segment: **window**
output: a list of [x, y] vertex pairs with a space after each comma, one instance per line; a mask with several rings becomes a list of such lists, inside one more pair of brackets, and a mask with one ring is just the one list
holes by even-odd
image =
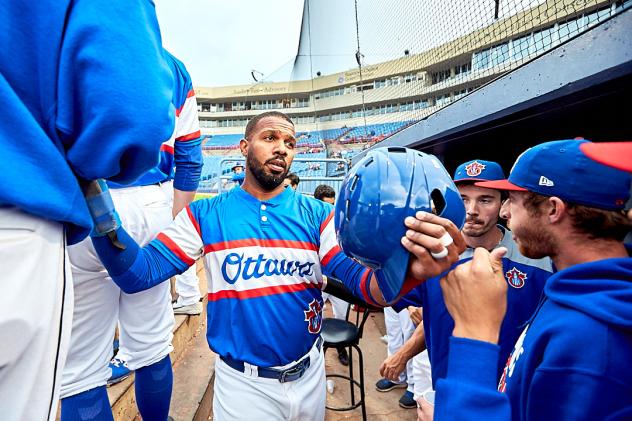
[[528, 57], [532, 38], [531, 33], [529, 35], [512, 40], [511, 45], [511, 56], [513, 60], [520, 60], [524, 58]]
[[437, 106], [442, 106], [447, 105], [450, 101], [451, 103], [451, 99], [449, 94], [445, 94], [437, 97], [435, 102]]
[[579, 24], [577, 19], [575, 19], [570, 21], [564, 22], [558, 25], [558, 35], [560, 42], [563, 42], [570, 38], [579, 32]]
[[417, 80], [417, 75], [415, 74], [405, 74], [407, 75], [403, 75], [404, 83], [409, 83]]
[[436, 72], [432, 73], [432, 83], [434, 84], [439, 83], [450, 78], [451, 74], [449, 69], [445, 70], [443, 70]]
[[486, 69], [490, 67], [490, 60], [491, 50], [487, 49], [473, 54], [472, 63], [472, 69], [476, 71]]
[[455, 66], [454, 68], [454, 72], [455, 76], [462, 75], [460, 76], [465, 76], [470, 73], [471, 73], [471, 62], [469, 62], [464, 64]]
[[456, 91], [453, 93], [454, 97], [453, 99], [456, 100], [464, 96], [468, 92], [467, 89], [463, 89], [459, 91]]
[[504, 43], [496, 46], [491, 49], [491, 62], [492, 66], [497, 66], [509, 60], [509, 43]]
[[588, 26], [593, 26], [607, 18], [610, 14], [610, 7], [606, 7], [606, 8], [601, 9], [588, 15], [586, 15], [586, 22]]

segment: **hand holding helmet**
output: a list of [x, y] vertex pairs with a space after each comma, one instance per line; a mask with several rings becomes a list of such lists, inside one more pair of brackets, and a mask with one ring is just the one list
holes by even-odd
[[465, 218], [465, 209], [457, 189], [450, 177], [436, 157], [415, 150], [399, 147], [377, 148], [369, 153], [351, 169], [344, 182], [340, 192], [340, 198], [336, 205], [335, 224], [339, 244], [345, 253], [373, 270], [385, 300], [389, 304], [420, 282], [448, 270], [465, 248], [465, 243], [459, 232]]

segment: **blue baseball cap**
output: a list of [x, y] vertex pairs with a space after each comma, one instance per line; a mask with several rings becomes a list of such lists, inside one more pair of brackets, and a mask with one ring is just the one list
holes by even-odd
[[456, 183], [467, 181], [480, 181], [501, 180], [506, 178], [506, 177], [500, 165], [495, 162], [476, 159], [464, 163], [458, 166], [454, 174], [453, 181]]
[[520, 191], [529, 191], [547, 196], [554, 196], [575, 204], [608, 210], [619, 210], [623, 209], [630, 196], [630, 186], [632, 182], [632, 175], [603, 165], [589, 158], [582, 150], [581, 145], [592, 142], [573, 139], [547, 142], [528, 149], [519, 156], [514, 165], [507, 180], [479, 182], [474, 185], [501, 190]]

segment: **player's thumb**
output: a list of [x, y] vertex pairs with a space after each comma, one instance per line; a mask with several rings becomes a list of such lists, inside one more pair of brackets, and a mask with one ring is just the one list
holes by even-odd
[[503, 270], [502, 259], [508, 251], [506, 247], [500, 247], [493, 250], [489, 255], [490, 263], [495, 274], [496, 273], [502, 273]]

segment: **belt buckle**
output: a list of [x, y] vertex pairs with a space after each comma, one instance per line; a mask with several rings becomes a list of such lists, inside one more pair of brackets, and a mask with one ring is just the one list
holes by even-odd
[[288, 379], [289, 376], [298, 375], [296, 379], [301, 377], [306, 367], [304, 362], [308, 359], [304, 359], [304, 360], [298, 363], [293, 367], [281, 372], [281, 375], [279, 379], [280, 383], [284, 383], [288, 381], [296, 380], [294, 378]]

